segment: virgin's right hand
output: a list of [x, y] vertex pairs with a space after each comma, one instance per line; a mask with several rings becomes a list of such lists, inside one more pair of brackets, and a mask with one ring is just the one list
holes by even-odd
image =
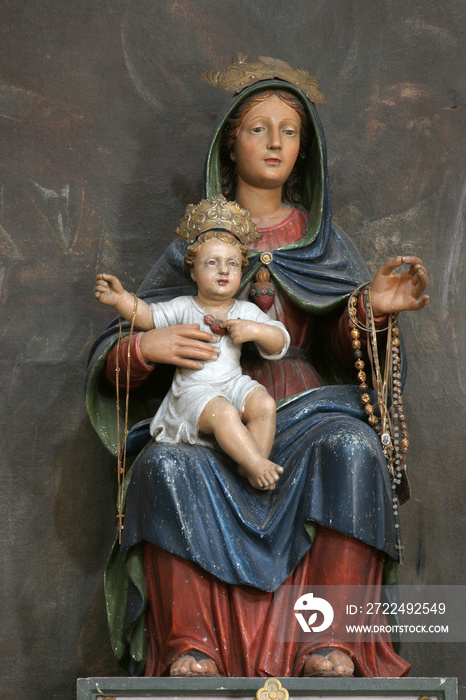
[[216, 359], [219, 353], [218, 348], [210, 343], [215, 342], [214, 335], [200, 330], [199, 324], [186, 324], [155, 329], [146, 332], [141, 336], [139, 348], [145, 362], [171, 364], [181, 367], [193, 369], [202, 369], [204, 362]]

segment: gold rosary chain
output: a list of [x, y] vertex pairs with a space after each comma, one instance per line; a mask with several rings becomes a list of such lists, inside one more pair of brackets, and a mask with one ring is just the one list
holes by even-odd
[[121, 442], [120, 431], [120, 368], [119, 364], [122, 335], [122, 317], [119, 318], [119, 331], [117, 344], [116, 365], [115, 369], [116, 379], [116, 401], [117, 423], [117, 475], [118, 479], [117, 512], [118, 523], [119, 543], [121, 544], [122, 531], [124, 528], [123, 521], [124, 515], [123, 511], [124, 503], [124, 484], [126, 473], [127, 445], [128, 427], [130, 385], [131, 361], [131, 343], [133, 335], [138, 303], [138, 299], [136, 295], [132, 293], [134, 300], [127, 350], [126, 389], [124, 420], [123, 443]]

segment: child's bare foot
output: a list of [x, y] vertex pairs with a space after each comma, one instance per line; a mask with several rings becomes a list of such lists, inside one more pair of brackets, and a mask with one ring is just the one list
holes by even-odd
[[248, 480], [253, 487], [262, 490], [271, 490], [275, 489], [276, 483], [283, 472], [283, 467], [280, 466], [261, 456], [254, 464], [249, 466], [243, 465], [239, 465], [239, 470]]

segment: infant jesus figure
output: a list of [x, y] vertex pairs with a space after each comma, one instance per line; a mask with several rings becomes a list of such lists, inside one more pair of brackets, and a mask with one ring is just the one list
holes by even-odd
[[241, 371], [240, 360], [242, 342], [254, 341], [262, 358], [279, 360], [288, 350], [290, 338], [283, 324], [271, 318], [251, 302], [233, 299], [241, 283], [242, 271], [247, 265], [247, 250], [244, 244], [261, 238], [248, 212], [220, 195], [208, 200], [203, 200], [197, 205], [189, 205], [175, 233], [190, 243], [184, 261], [197, 288], [197, 296], [178, 296], [167, 302], [149, 304], [138, 298], [135, 312], [135, 296], [125, 290], [117, 278], [107, 274], [98, 274], [94, 295], [102, 303], [113, 307], [126, 320], [131, 321], [135, 313], [134, 326], [143, 331], [181, 324], [198, 324], [198, 328], [211, 331], [218, 352], [200, 369], [177, 368], [171, 387], [151, 422], [150, 431], [156, 442], [174, 444], [184, 443], [212, 446], [212, 435], [222, 450], [237, 463], [239, 470], [256, 489], [273, 490], [284, 468], [268, 459], [275, 438], [276, 404], [264, 387]]

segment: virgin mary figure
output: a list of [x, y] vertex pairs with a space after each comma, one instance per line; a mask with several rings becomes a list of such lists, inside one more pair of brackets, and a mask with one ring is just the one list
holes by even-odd
[[[399, 555], [398, 503], [407, 497], [406, 477], [400, 468], [391, 480], [380, 437], [368, 423], [358, 384], [348, 302], [352, 297], [363, 340], [371, 324], [381, 343], [385, 342], [389, 313], [425, 307], [427, 276], [418, 257], [394, 258], [381, 267], [372, 284], [371, 309], [356, 290], [370, 280], [365, 264], [350, 239], [332, 221], [325, 138], [315, 105], [324, 103], [316, 80], [304, 71], [295, 71], [281, 61], [262, 59], [249, 63], [241, 55], [227, 71], [205, 74], [205, 78], [235, 95], [216, 129], [208, 152], [203, 195], [209, 197], [222, 193], [249, 210], [263, 237], [249, 251], [249, 262], [239, 294], [260, 304], [271, 316], [283, 322], [291, 336], [291, 348], [283, 359], [272, 363], [259, 357], [254, 347], [243, 347], [243, 370], [262, 383], [277, 402], [277, 432], [270, 459], [285, 468], [275, 490], [265, 492], [252, 488], [222, 451], [204, 446], [155, 444], [148, 432], [148, 425], [169, 386], [174, 365], [198, 367], [213, 357], [207, 331], [185, 326], [129, 335], [117, 345], [118, 325], [115, 321], [97, 340], [91, 352], [87, 382], [88, 412], [96, 431], [110, 451], [116, 453], [114, 390], [116, 363], [123, 383], [129, 356], [132, 365], [127, 451], [137, 455], [127, 478], [123, 532], [110, 554], [105, 580], [110, 633], [117, 660], [132, 674], [162, 675], [279, 676], [318, 675], [403, 676], [411, 666], [396, 653], [391, 640], [376, 634], [348, 641], [337, 618], [328, 630], [303, 638], [292, 631], [298, 627], [283, 591], [308, 591], [310, 586], [366, 587], [375, 602], [380, 599], [381, 584], [392, 581]], [[147, 301], [160, 301], [193, 292], [192, 281], [182, 264], [187, 244], [176, 239], [156, 263], [137, 293]], [[276, 620], [289, 627], [285, 640], [276, 630]], [[356, 361], [370, 363], [361, 342]]]

